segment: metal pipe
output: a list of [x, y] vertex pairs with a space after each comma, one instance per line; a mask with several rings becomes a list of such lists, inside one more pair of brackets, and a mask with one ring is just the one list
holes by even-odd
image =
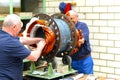
[[10, 0], [10, 14], [14, 13], [13, 12], [13, 0]]
[[42, 0], [43, 2], [42, 8], [43, 6], [42, 10], [43, 8], [43, 13], [46, 13], [46, 0]]

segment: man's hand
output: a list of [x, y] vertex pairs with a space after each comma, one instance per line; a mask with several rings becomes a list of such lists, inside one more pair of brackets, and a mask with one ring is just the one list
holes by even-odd
[[41, 49], [42, 48], [43, 49], [46, 44], [46, 41], [44, 39], [40, 41], [37, 43], [37, 49]]
[[84, 37], [81, 39], [79, 39], [79, 43], [82, 44], [83, 44], [85, 40], [84, 41]]
[[41, 39], [38, 43], [31, 45], [29, 45], [29, 49], [33, 51], [34, 50], [43, 48], [45, 46], [46, 42], [45, 40], [41, 38]]
[[47, 42], [43, 39], [41, 39], [37, 44], [37, 48], [35, 50], [31, 51], [30, 55], [27, 57], [27, 59], [33, 61], [37, 61], [40, 56], [41, 56], [42, 52], [43, 49], [46, 43]]

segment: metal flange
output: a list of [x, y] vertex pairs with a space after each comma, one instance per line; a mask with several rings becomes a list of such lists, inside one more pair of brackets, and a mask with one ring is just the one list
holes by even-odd
[[[50, 16], [53, 17], [55, 19], [59, 19], [64, 21], [68, 24], [71, 35], [71, 38], [69, 44], [68, 43], [66, 51], [60, 52], [61, 53], [58, 52], [57, 54], [58, 56], [69, 55], [74, 48], [75, 48], [77, 39], [77, 34], [76, 29], [74, 24], [70, 19], [70, 18], [63, 14], [57, 13]], [[59, 26], [58, 25], [58, 27], [59, 27]]]

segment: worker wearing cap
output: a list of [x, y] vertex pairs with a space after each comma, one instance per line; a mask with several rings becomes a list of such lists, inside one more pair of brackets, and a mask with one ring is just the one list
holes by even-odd
[[[24, 80], [22, 79], [23, 65], [23, 59], [27, 58], [29, 60], [33, 61], [37, 61], [38, 57], [39, 58], [46, 43], [44, 39], [42, 38], [33, 38], [23, 37], [19, 38], [18, 35], [23, 25], [22, 20], [21, 22], [20, 17], [14, 14], [11, 14], [7, 16], [6, 17], [4, 20], [2, 28], [0, 31], [0, 80]], [[28, 50], [24, 45], [29, 45], [34, 44], [37, 43], [37, 48], [33, 51]]]
[[83, 38], [78, 41], [82, 44], [81, 45], [77, 53], [76, 53], [71, 56], [72, 58], [72, 68], [79, 71], [78, 72], [78, 73], [89, 74], [93, 74], [93, 60], [91, 56], [91, 50], [89, 38], [89, 31], [88, 27], [85, 23], [78, 21], [78, 15], [75, 11], [71, 10], [66, 13], [66, 14], [71, 20], [75, 25], [76, 29], [81, 30], [82, 30], [83, 36]]

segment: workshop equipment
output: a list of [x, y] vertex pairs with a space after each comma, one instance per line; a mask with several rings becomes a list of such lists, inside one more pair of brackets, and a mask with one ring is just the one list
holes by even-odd
[[[82, 33], [76, 29], [74, 24], [73, 23], [68, 17], [63, 14], [55, 14], [51, 16], [51, 17], [45, 14], [39, 14], [33, 17], [36, 17], [40, 20], [36, 20], [31, 23], [28, 28], [26, 32], [27, 32], [27, 36], [30, 37], [41, 37], [46, 39], [46, 43], [45, 48], [44, 48], [40, 57], [40, 59], [46, 60], [49, 61], [56, 56], [71, 55], [75, 53], [75, 51], [76, 53], [75, 48], [77, 48], [81, 46], [77, 43], [79, 43], [79, 39], [83, 38], [82, 37]], [[33, 46], [36, 47], [36, 44]]]
[[[81, 31], [76, 29], [74, 24], [66, 15], [58, 13], [59, 14], [54, 14], [51, 16], [49, 16], [45, 14], [39, 14], [33, 17], [39, 18], [31, 22], [27, 28], [26, 29], [26, 33], [28, 37], [40, 37], [45, 38], [46, 42], [46, 44], [39, 59], [44, 60], [45, 60], [49, 63], [50, 62], [55, 62], [54, 58], [55, 56], [59, 57], [63, 57], [63, 63], [68, 64], [68, 71], [67, 73], [63, 73], [58, 75], [51, 74], [52, 76], [53, 77], [48, 76], [48, 74], [46, 74], [47, 76], [44, 75], [44, 78], [49, 79], [61, 76], [68, 74], [75, 73], [76, 71], [71, 68], [71, 59], [69, 55], [71, 55], [75, 53], [78, 49], [80, 47], [79, 40], [80, 39], [83, 37]], [[31, 67], [33, 67], [31, 70], [32, 72], [35, 71], [35, 65], [32, 61], [31, 63]], [[48, 66], [48, 72], [49, 73], [53, 73], [53, 69], [49, 67], [51, 67], [51, 65]], [[31, 46], [33, 47], [37, 47], [37, 44], [33, 44], [35, 45], [31, 45], [27, 47], [32, 50], [31, 47]], [[30, 74], [28, 75], [32, 76], [34, 75]], [[38, 77], [37, 75], [36, 77]], [[43, 76], [42, 77], [43, 79]]]

